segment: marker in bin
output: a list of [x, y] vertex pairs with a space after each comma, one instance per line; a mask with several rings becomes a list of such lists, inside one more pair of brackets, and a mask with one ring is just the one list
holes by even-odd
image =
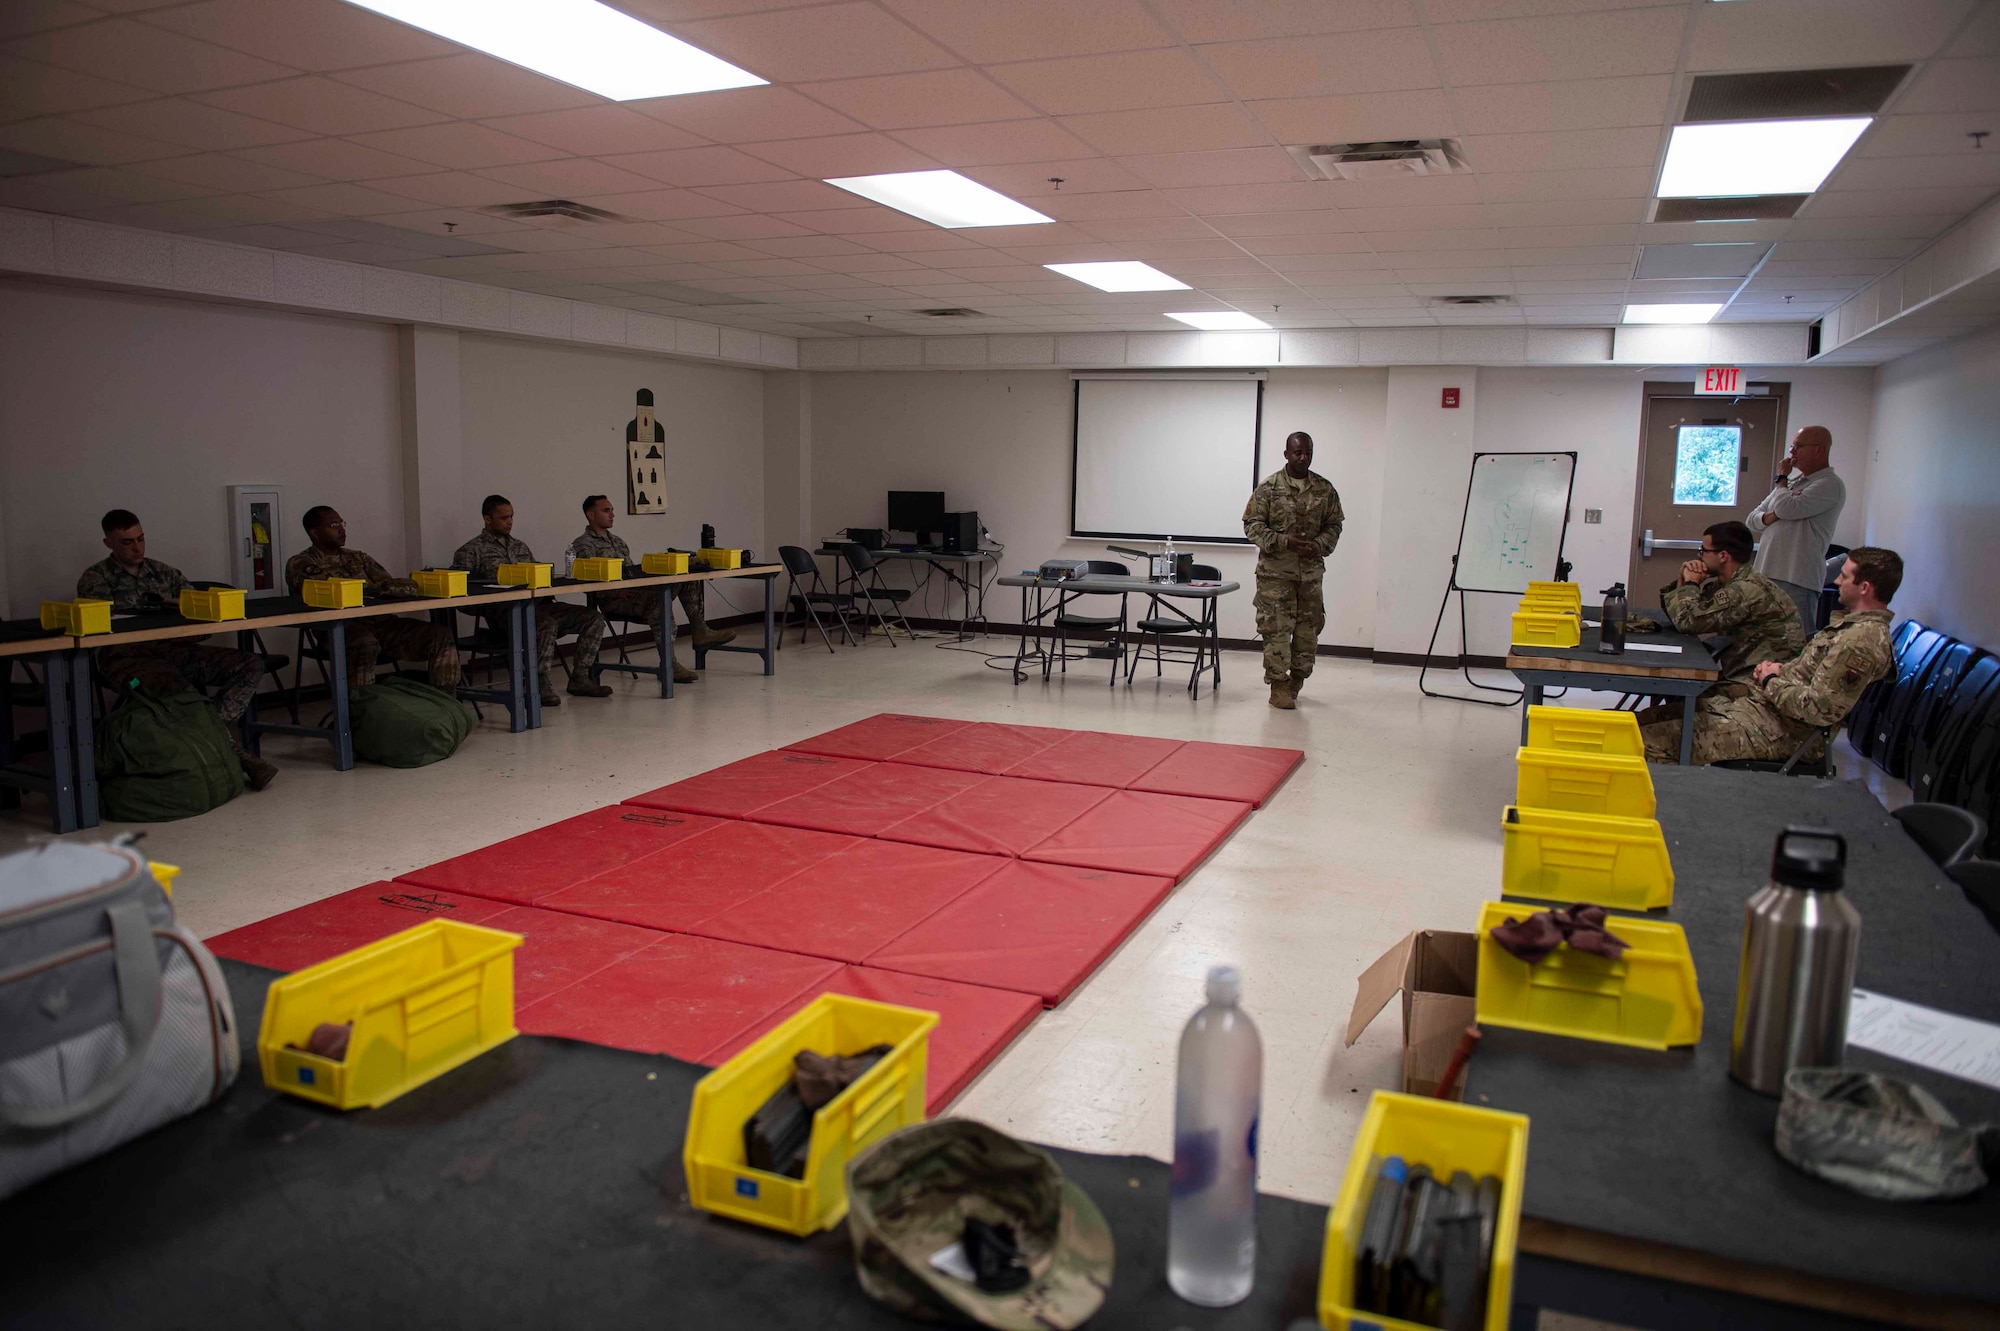
[[1493, 1174], [1477, 1179], [1462, 1169], [1441, 1182], [1426, 1165], [1410, 1165], [1399, 1155], [1383, 1159], [1371, 1190], [1355, 1258], [1354, 1308], [1453, 1331], [1474, 1331], [1483, 1324], [1493, 1241], [1499, 1213], [1500, 1181]]

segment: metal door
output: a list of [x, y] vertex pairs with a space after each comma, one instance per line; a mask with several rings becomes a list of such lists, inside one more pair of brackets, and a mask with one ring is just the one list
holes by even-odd
[[1781, 448], [1782, 397], [1772, 396], [1727, 398], [1654, 393], [1649, 385], [1639, 472], [1640, 481], [1634, 546], [1627, 585], [1633, 607], [1656, 605], [1659, 591], [1677, 579], [1682, 562], [1698, 556], [1705, 528], [1728, 519], [1740, 520], [1768, 493]]

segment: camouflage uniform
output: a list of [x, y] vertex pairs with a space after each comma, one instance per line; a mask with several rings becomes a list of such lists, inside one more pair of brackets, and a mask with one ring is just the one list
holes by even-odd
[[[1720, 681], [1703, 695], [1719, 699], [1744, 697], [1754, 688], [1754, 666], [1764, 661], [1786, 662], [1797, 656], [1807, 640], [1794, 601], [1782, 587], [1749, 567], [1741, 567], [1727, 582], [1715, 577], [1698, 584], [1672, 584], [1662, 590], [1661, 603], [1676, 630], [1700, 636], [1729, 635], [1734, 639], [1719, 657]], [[1677, 697], [1645, 709], [1637, 715], [1641, 725], [1681, 719], [1685, 702]]]
[[[386, 653], [391, 660], [425, 660], [431, 684], [450, 693], [457, 688], [460, 677], [460, 663], [454, 634], [442, 625], [391, 615], [344, 620], [350, 688], [372, 683], [378, 657]], [[417, 584], [406, 578], [395, 578], [373, 558], [352, 548], [329, 552], [312, 545], [286, 562], [286, 581], [292, 595], [299, 595], [304, 581], [334, 578], [362, 579], [373, 592], [417, 596]]]
[[[558, 637], [570, 632], [578, 635], [573, 676], [587, 679], [598, 658], [601, 640], [606, 628], [603, 616], [590, 607], [544, 597], [535, 604], [538, 682], [543, 695], [551, 693], [550, 676]], [[456, 550], [451, 567], [464, 570], [483, 581], [494, 578], [501, 563], [536, 563], [531, 549], [523, 541], [483, 530]]]
[[[595, 602], [606, 614], [632, 620], [642, 620], [657, 631], [660, 627], [661, 600], [653, 589], [594, 593]], [[629, 565], [635, 562], [626, 543], [613, 532], [588, 527], [569, 546], [569, 554], [576, 558], [616, 558]], [[676, 585], [675, 593], [691, 625], [699, 632], [706, 628], [704, 583], [698, 581]]]
[[[1697, 700], [1692, 760], [1698, 764], [1743, 759], [1783, 761], [1816, 729], [1844, 719], [1867, 686], [1895, 668], [1890, 629], [1893, 613], [1885, 609], [1851, 614], [1836, 613], [1827, 627], [1809, 641], [1801, 655], [1783, 666], [1780, 672], [1740, 697], [1720, 698], [1707, 694]], [[1681, 723], [1661, 722], [1642, 726], [1648, 760], [1665, 763], [1678, 761]], [[1824, 746], [1816, 745], [1804, 756], [1813, 759]]]
[[[100, 678], [110, 683], [137, 677], [146, 687], [159, 690], [187, 687], [219, 690], [214, 702], [225, 725], [235, 725], [249, 708], [264, 670], [262, 659], [253, 653], [205, 646], [196, 637], [101, 649], [94, 658]], [[85, 569], [77, 583], [77, 597], [110, 601], [118, 611], [178, 610], [178, 593], [189, 584], [181, 572], [157, 560], [145, 559], [136, 570], [128, 570], [110, 557]]]
[[[1337, 490], [1323, 477], [1313, 472], [1300, 482], [1281, 469], [1257, 485], [1242, 516], [1245, 533], [1260, 551], [1256, 566], [1254, 607], [1258, 631], [1264, 640], [1264, 673], [1267, 684], [1300, 683], [1313, 672], [1319, 635], [1326, 622], [1323, 594], [1324, 561], [1335, 549], [1345, 522]], [[1308, 557], [1289, 550], [1285, 541], [1292, 535], [1313, 540], [1318, 556]]]

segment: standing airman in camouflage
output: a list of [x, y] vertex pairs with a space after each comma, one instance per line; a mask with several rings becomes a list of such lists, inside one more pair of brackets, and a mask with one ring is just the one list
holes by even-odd
[[[453, 632], [437, 624], [390, 615], [345, 620], [349, 685], [353, 689], [372, 682], [378, 657], [386, 652], [392, 661], [426, 660], [430, 684], [451, 694], [456, 691], [462, 671]], [[329, 506], [317, 505], [307, 510], [302, 522], [313, 544], [286, 562], [286, 582], [294, 597], [300, 594], [304, 581], [341, 578], [363, 580], [371, 592], [417, 596], [420, 590], [411, 579], [394, 577], [367, 553], [346, 549], [346, 529], [341, 515]]]
[[[627, 544], [611, 531], [616, 509], [605, 495], [591, 495], [581, 505], [588, 525], [568, 549], [573, 558], [614, 558], [628, 565], [634, 562]], [[631, 589], [596, 593], [592, 601], [605, 615], [646, 622], [665, 643], [671, 643], [674, 633], [673, 625], [662, 625], [662, 602], [655, 589]], [[677, 585], [674, 590], [687, 616], [695, 644], [704, 648], [720, 645], [734, 639], [734, 630], [714, 630], [706, 623], [704, 583], [697, 581]], [[671, 660], [675, 683], [697, 682], [699, 675], [662, 646], [662, 660]]]
[[1263, 660], [1271, 707], [1290, 710], [1316, 662], [1317, 639], [1325, 623], [1323, 589], [1325, 560], [1337, 546], [1345, 521], [1338, 494], [1329, 481], [1310, 470], [1315, 446], [1309, 433], [1296, 432], [1287, 437], [1284, 452], [1286, 466], [1263, 480], [1254, 490], [1242, 517], [1245, 533], [1260, 551], [1255, 570], [1256, 589], [1253, 602], [1258, 630], [1264, 641]]
[[[1806, 640], [1797, 608], [1790, 594], [1751, 567], [1755, 540], [1748, 526], [1734, 520], [1711, 525], [1704, 534], [1701, 555], [1684, 563], [1678, 580], [1661, 591], [1661, 603], [1676, 630], [1700, 636], [1727, 635], [1733, 639], [1719, 656], [1720, 681], [1704, 695], [1715, 699], [1741, 697], [1752, 691], [1754, 667], [1766, 661], [1787, 662], [1798, 655]], [[1638, 714], [1641, 725], [1682, 719], [1684, 700], [1676, 698], [1657, 703]]]
[[[587, 606], [542, 597], [535, 606], [538, 683], [543, 707], [559, 706], [561, 701], [550, 681], [557, 640], [563, 633], [575, 633], [578, 638], [568, 691], [574, 696], [611, 697], [613, 690], [592, 678], [606, 624], [601, 614]], [[503, 495], [488, 495], [482, 504], [483, 530], [457, 549], [451, 566], [484, 581], [494, 579], [501, 563], [536, 563], [531, 548], [511, 535], [515, 509]]]
[[[1895, 669], [1889, 603], [1903, 576], [1902, 560], [1893, 550], [1859, 546], [1850, 552], [1837, 582], [1841, 609], [1795, 660], [1783, 664], [1768, 660], [1754, 667], [1752, 685], [1742, 697], [1724, 698], [1704, 694], [1696, 703], [1693, 761], [1699, 764], [1745, 759], [1784, 762], [1818, 729], [1844, 719], [1867, 686]], [[1648, 760], [1667, 764], [1678, 760], [1680, 722], [1662, 722], [1642, 726]], [[1824, 742], [1815, 742], [1803, 757], [1811, 761], [1824, 751]]]
[[[236, 746], [235, 727], [253, 703], [264, 662], [254, 653], [201, 645], [201, 638], [183, 638], [101, 649], [94, 657], [100, 679], [114, 686], [134, 677], [150, 689], [215, 688], [217, 712]], [[77, 598], [109, 601], [118, 612], [178, 610], [179, 593], [190, 584], [179, 570], [146, 556], [146, 537], [138, 516], [125, 509], [112, 509], [102, 518], [103, 545], [111, 552], [105, 560], [87, 567], [77, 580]], [[278, 772], [274, 765], [242, 752], [236, 749], [252, 790], [264, 790]]]

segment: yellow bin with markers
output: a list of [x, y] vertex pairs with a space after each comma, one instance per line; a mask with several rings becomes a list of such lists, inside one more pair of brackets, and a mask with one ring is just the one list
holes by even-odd
[[641, 567], [647, 575], [670, 575], [685, 574], [689, 572], [690, 556], [685, 552], [671, 551], [665, 552], [648, 553], [642, 556]]
[[338, 609], [359, 607], [363, 602], [364, 581], [360, 579], [335, 578], [304, 580], [301, 590], [302, 598], [311, 607], [323, 609]]
[[616, 558], [579, 558], [572, 561], [571, 576], [575, 580], [600, 582], [621, 580], [623, 576], [623, 562]]

